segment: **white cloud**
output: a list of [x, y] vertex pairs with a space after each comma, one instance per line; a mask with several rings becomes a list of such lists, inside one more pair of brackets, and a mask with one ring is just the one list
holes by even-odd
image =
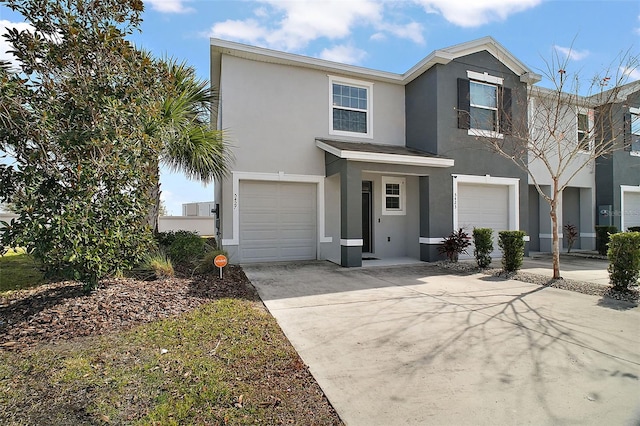
[[164, 13], [187, 13], [195, 10], [185, 5], [186, 0], [145, 0], [145, 2], [150, 3], [153, 9], [159, 12]]
[[572, 48], [559, 46], [554, 44], [553, 48], [560, 53], [569, 59], [575, 61], [579, 61], [589, 56], [590, 52], [587, 50], [577, 50]]
[[440, 14], [448, 21], [458, 26], [465, 27], [477, 27], [490, 22], [497, 21], [504, 21], [509, 15], [529, 9], [536, 6], [542, 2], [542, 0], [475, 0], [471, 1], [467, 0], [414, 0], [415, 3], [422, 5], [427, 13], [436, 13]]
[[35, 29], [31, 25], [25, 22], [13, 22], [6, 20], [0, 20], [0, 59], [11, 62], [14, 67], [17, 67], [17, 63], [15, 58], [12, 54], [8, 53], [8, 50], [12, 50], [12, 48], [3, 36], [6, 34], [8, 28], [16, 28], [20, 31], [25, 30], [32, 31]]
[[412, 41], [417, 44], [424, 44], [425, 42], [423, 35], [423, 25], [412, 21], [411, 23], [405, 25], [397, 24], [382, 24], [377, 27], [392, 34], [399, 38], [403, 38], [408, 39]]
[[629, 77], [629, 81], [633, 81], [640, 80], [640, 69], [636, 68], [631, 69], [626, 67], [620, 67], [621, 72]]
[[268, 35], [268, 30], [260, 25], [260, 23], [253, 19], [246, 20], [229, 20], [215, 24], [207, 36], [217, 38], [230, 39], [248, 42], [255, 44], [264, 44], [259, 41], [264, 39]]
[[366, 56], [366, 52], [353, 46], [347, 45], [338, 45], [331, 48], [326, 48], [320, 53], [320, 58], [336, 62], [350, 64], [359, 64]]

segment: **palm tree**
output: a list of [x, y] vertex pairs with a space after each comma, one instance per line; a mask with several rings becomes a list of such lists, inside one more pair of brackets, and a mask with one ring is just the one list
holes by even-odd
[[209, 86], [208, 81], [199, 79], [196, 75], [194, 69], [183, 62], [179, 63], [172, 59], [161, 61], [161, 68], [167, 83], [161, 106], [161, 116], [151, 129], [154, 140], [160, 144], [158, 162], [150, 166], [155, 177], [154, 184], [149, 193], [152, 203], [148, 216], [149, 224], [153, 230], [157, 232], [157, 222], [160, 205], [159, 165], [162, 164], [172, 171], [179, 171], [185, 174], [189, 179], [198, 180], [206, 184], [225, 175], [232, 160], [232, 156], [223, 131], [213, 128], [210, 124], [210, 117], [218, 103], [218, 92]]

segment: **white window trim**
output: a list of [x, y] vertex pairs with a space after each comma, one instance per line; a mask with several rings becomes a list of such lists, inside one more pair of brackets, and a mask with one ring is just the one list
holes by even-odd
[[620, 205], [620, 230], [621, 232], [626, 229], [624, 221], [625, 215], [625, 210], [624, 201], [626, 192], [634, 193], [636, 192], [640, 193], [640, 185], [638, 186], [624, 185], [620, 185], [621, 194]]
[[[374, 84], [369, 82], [329, 75], [329, 134], [331, 135], [351, 137], [366, 138], [373, 139], [373, 127], [372, 123], [373, 119], [373, 88]], [[367, 90], [367, 133], [351, 132], [338, 130], [334, 130], [333, 121], [333, 83], [363, 88]]]
[[519, 178], [493, 177], [489, 175], [482, 176], [470, 175], [460, 175], [452, 174], [453, 186], [453, 230], [459, 230], [458, 205], [458, 185], [461, 183], [468, 183], [493, 185], [508, 186], [509, 192], [509, 209], [508, 216], [509, 230], [519, 230]]
[[[640, 120], [640, 108], [630, 107], [629, 109], [629, 113], [633, 115], [638, 115]], [[633, 150], [633, 144], [632, 142], [630, 154], [632, 156], [636, 156], [640, 157], [640, 151], [637, 151]], [[633, 133], [630, 134], [633, 135]], [[631, 122], [630, 125], [631, 127]]]
[[594, 148], [594, 141], [593, 134], [592, 130], [594, 125], [594, 114], [593, 110], [584, 108], [578, 108], [576, 112], [576, 143], [579, 144], [578, 134], [579, 128], [579, 115], [586, 115], [588, 120], [588, 132], [587, 136], [589, 143], [589, 151], [580, 149], [579, 152], [584, 153], [591, 154]]
[[[487, 83], [494, 86], [503, 85], [504, 79], [500, 77], [490, 75], [487, 73], [480, 73], [468, 70], [467, 71], [467, 77], [471, 80], [482, 83]], [[503, 139], [504, 135], [498, 132], [482, 129], [478, 129], [471, 127], [468, 131], [468, 135], [477, 137], [481, 137], [499, 139]], [[499, 106], [500, 100], [497, 98], [496, 119], [498, 129], [500, 128], [499, 115]], [[473, 125], [470, 121], [470, 126]], [[472, 103], [470, 107], [474, 106]]]
[[[400, 177], [382, 176], [382, 205], [382, 215], [406, 215], [406, 178]], [[400, 203], [400, 208], [396, 210], [395, 209], [391, 210], [386, 208], [386, 200], [387, 196], [386, 191], [386, 184], [398, 184], [400, 189], [399, 199]]]
[[305, 183], [315, 183], [317, 186], [316, 190], [317, 196], [317, 222], [318, 242], [317, 253], [320, 254], [319, 244], [333, 242], [332, 237], [325, 236], [325, 217], [324, 176], [285, 174], [284, 172], [272, 173], [262, 173], [244, 172], [232, 171], [232, 189], [233, 193], [232, 204], [232, 239], [222, 239], [222, 246], [239, 246], [240, 198], [240, 181], [273, 181]]

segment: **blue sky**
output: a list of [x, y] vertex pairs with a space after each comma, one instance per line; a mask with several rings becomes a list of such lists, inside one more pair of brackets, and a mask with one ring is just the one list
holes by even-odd
[[[482, 0], [290, 0], [233, 1], [225, 0], [146, 0], [141, 32], [133, 37], [136, 44], [160, 56], [169, 56], [185, 61], [194, 67], [201, 78], [208, 79], [209, 36], [392, 72], [405, 72], [432, 51], [488, 35], [492, 36], [535, 72], [542, 73], [553, 56], [557, 54], [562, 58], [571, 55], [568, 72], [578, 72], [584, 80], [612, 66], [616, 72], [620, 55], [629, 51], [638, 56], [640, 50], [640, 2], [636, 0], [602, 1]], [[213, 200], [213, 188], [163, 171], [161, 179], [164, 200], [170, 214], [180, 215], [182, 203]], [[0, 6], [0, 32], [6, 27], [24, 26], [22, 17]], [[7, 58], [3, 39], [0, 43], [0, 58]], [[636, 70], [629, 75], [631, 80], [640, 80], [640, 71]]]

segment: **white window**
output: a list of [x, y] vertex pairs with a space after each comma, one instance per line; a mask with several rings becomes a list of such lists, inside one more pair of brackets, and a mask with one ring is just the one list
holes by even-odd
[[382, 176], [382, 215], [406, 215], [405, 203], [406, 199], [405, 186], [405, 178], [395, 177], [390, 177]]
[[631, 121], [630, 125], [631, 135], [631, 154], [636, 156], [640, 156], [640, 108], [630, 108], [630, 117]]
[[478, 82], [474, 81], [470, 81], [470, 124], [471, 128], [492, 132], [498, 132], [498, 88], [496, 85]]
[[590, 152], [593, 148], [593, 138], [590, 137], [590, 130], [592, 126], [592, 118], [590, 118], [590, 114], [585, 111], [579, 111], [577, 115], [577, 142], [580, 150], [586, 152]]
[[371, 133], [372, 99], [372, 84], [364, 82], [330, 76], [330, 126], [329, 133], [333, 135], [368, 137], [372, 137]]

